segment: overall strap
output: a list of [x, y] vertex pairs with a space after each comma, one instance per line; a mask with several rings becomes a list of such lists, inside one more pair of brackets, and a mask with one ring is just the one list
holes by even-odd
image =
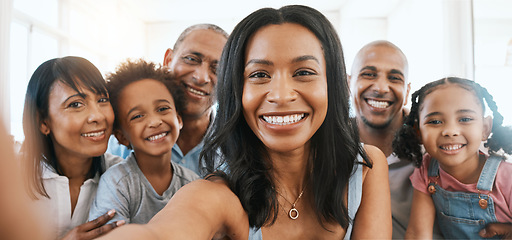
[[480, 190], [491, 191], [494, 183], [495, 178], [499, 165], [500, 164], [502, 160], [499, 156], [493, 155], [491, 155], [486, 161], [479, 178], [477, 185], [477, 189]]
[[429, 177], [435, 177], [439, 176], [439, 165], [438, 161], [434, 158], [431, 158], [431, 161], [429, 165], [428, 174]]

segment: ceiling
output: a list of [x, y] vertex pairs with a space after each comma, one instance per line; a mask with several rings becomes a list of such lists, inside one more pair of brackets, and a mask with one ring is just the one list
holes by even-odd
[[285, 5], [297, 4], [310, 6], [322, 12], [345, 12], [356, 17], [386, 17], [397, 5], [406, 0], [317, 0], [313, 1], [301, 0], [253, 0], [249, 1], [245, 0], [191, 0], [187, 1], [181, 0], [117, 0], [126, 7], [130, 8], [139, 18], [145, 22], [159, 22], [200, 20], [223, 19], [231, 20], [235, 19], [239, 20], [256, 10], [263, 7], [269, 7], [278, 8]]

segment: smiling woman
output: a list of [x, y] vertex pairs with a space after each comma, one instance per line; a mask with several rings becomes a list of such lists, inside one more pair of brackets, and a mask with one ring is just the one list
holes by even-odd
[[103, 226], [114, 214], [113, 210], [102, 216], [94, 223], [86, 223], [90, 205], [95, 194], [99, 177], [109, 166], [122, 159], [111, 156], [104, 156], [107, 147], [108, 139], [112, 132], [112, 127], [114, 116], [109, 100], [105, 82], [97, 68], [85, 59], [77, 57], [64, 57], [46, 61], [38, 67], [30, 79], [27, 89], [23, 118], [23, 123], [25, 138], [21, 151], [30, 176], [29, 184], [32, 195], [41, 209], [48, 211], [48, 216], [55, 216], [48, 219], [51, 223], [52, 238], [59, 238], [63, 237], [71, 239], [78, 237], [85, 239], [91, 239], [98, 236], [102, 232], [107, 231], [122, 223], [116, 223]]
[[292, 5], [278, 9], [264, 8], [252, 13], [237, 25], [228, 39], [219, 64], [217, 89], [218, 97], [218, 109], [215, 120], [206, 136], [202, 157], [210, 174], [206, 180], [195, 181], [181, 188], [164, 208], [146, 225], [130, 225], [119, 228], [104, 237], [111, 239], [144, 239], [149, 238], [172, 239], [329, 239], [391, 238], [391, 212], [386, 160], [378, 148], [360, 144], [357, 129], [349, 118], [349, 96], [341, 45], [336, 32], [325, 16], [316, 10], [306, 6]]

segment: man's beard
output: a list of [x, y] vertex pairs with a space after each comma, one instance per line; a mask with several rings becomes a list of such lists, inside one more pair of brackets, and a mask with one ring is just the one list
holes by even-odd
[[363, 116], [361, 116], [361, 119], [364, 124], [374, 129], [381, 130], [383, 130], [389, 127], [393, 119], [390, 119], [386, 122], [382, 124], [375, 124], [369, 121]]

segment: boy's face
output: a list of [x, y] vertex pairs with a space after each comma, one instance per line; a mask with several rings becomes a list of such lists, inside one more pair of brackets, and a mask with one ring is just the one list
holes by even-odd
[[118, 100], [118, 118], [121, 129], [115, 131], [115, 136], [122, 144], [127, 146], [131, 144], [138, 159], [145, 156], [151, 157], [160, 156], [170, 152], [178, 137], [182, 124], [181, 117], [177, 114], [174, 102], [171, 94], [163, 83], [152, 79], [144, 79], [127, 85], [122, 91]]

